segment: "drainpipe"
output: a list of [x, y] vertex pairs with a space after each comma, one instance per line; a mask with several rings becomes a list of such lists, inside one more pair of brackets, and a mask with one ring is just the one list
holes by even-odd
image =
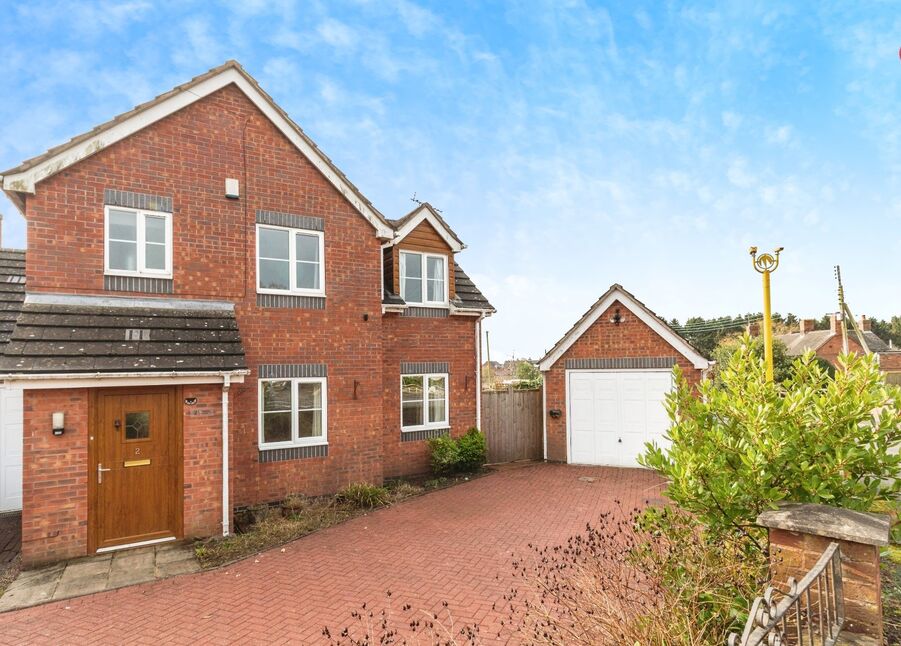
[[483, 313], [477, 320], [475, 325], [476, 345], [476, 373], [475, 377], [476, 391], [476, 427], [482, 430], [481, 419], [481, 334], [482, 320], [485, 318]]
[[229, 400], [230, 374], [223, 375], [222, 398], [222, 536], [228, 536], [230, 532], [229, 459]]
[[542, 380], [542, 420], [543, 442], [543, 460], [547, 461], [548, 457], [547, 446], [547, 416], [548, 418], [547, 403], [546, 381], [548, 373], [541, 372]]

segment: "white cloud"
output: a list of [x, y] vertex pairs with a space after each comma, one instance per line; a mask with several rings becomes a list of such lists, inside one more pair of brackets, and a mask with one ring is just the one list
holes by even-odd
[[324, 42], [333, 47], [344, 50], [355, 48], [358, 39], [357, 35], [353, 29], [344, 23], [333, 18], [329, 18], [318, 25], [316, 29], [317, 33]]
[[751, 187], [756, 183], [756, 179], [747, 169], [747, 161], [743, 158], [735, 158], [729, 165], [727, 172], [727, 177], [730, 183], [737, 188], [746, 189]]
[[776, 127], [767, 127], [765, 133], [766, 140], [770, 143], [774, 144], [783, 145], [789, 143], [793, 135], [793, 129], [789, 124]]
[[737, 129], [742, 125], [743, 119], [741, 115], [731, 111], [725, 111], [721, 113], [721, 119], [724, 126], [730, 129]]

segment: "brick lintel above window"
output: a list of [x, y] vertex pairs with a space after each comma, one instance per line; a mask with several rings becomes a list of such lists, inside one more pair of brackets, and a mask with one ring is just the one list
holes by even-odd
[[327, 377], [327, 366], [324, 364], [261, 364], [258, 369], [258, 377], [261, 379], [284, 379], [297, 378], [320, 377]]
[[125, 191], [108, 188], [104, 190], [104, 204], [110, 206], [115, 206], [170, 213], [173, 213], [173, 201], [171, 197]]
[[265, 210], [256, 210], [256, 223], [274, 226], [320, 231], [324, 231], [324, 220], [318, 217], [301, 215]]
[[401, 374], [409, 375], [424, 374], [445, 374], [450, 372], [448, 362], [401, 362]]
[[618, 357], [614, 358], [594, 358], [566, 359], [564, 368], [568, 370], [605, 369], [671, 369], [677, 362], [677, 357]]

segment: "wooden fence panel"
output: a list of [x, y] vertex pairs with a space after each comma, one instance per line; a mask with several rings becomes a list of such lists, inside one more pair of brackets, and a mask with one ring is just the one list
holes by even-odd
[[504, 391], [484, 391], [481, 395], [482, 430], [485, 434], [488, 447], [488, 458], [490, 463], [499, 463], [530, 459], [538, 460], [543, 458], [542, 419], [543, 414], [541, 390], [510, 390]]

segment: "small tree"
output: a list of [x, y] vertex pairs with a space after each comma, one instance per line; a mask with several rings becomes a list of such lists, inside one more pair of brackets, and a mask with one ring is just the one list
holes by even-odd
[[533, 363], [529, 361], [520, 361], [516, 369], [516, 378], [519, 380], [516, 385], [516, 389], [530, 389], [540, 387], [542, 378], [541, 374], [537, 366]]
[[[717, 384], [721, 383], [719, 376], [720, 370], [727, 366], [731, 358], [742, 345], [744, 341], [744, 336], [736, 334], [722, 339], [712, 353], [711, 357], [714, 362], [712, 377]], [[788, 355], [786, 346], [780, 341], [774, 340], [773, 346], [774, 368], [774, 381], [781, 382], [789, 378], [793, 361]], [[755, 356], [762, 360], [764, 353], [764, 345], [762, 336], [756, 336], [751, 338], [751, 347]], [[823, 367], [827, 366], [827, 362], [823, 362]]]
[[901, 389], [887, 385], [874, 357], [841, 356], [834, 378], [809, 353], [794, 363], [785, 382], [767, 383], [763, 363], [747, 336], [719, 375], [720, 385], [705, 380], [696, 393], [676, 368], [676, 387], [665, 403], [673, 425], [668, 433], [670, 448], [649, 445], [641, 463], [656, 470], [669, 480], [668, 497], [703, 521], [714, 532], [740, 532], [758, 548], [764, 547], [754, 523], [758, 514], [782, 501], [822, 503], [867, 511], [876, 500], [893, 500], [901, 487], [901, 457], [892, 451], [901, 443]]

